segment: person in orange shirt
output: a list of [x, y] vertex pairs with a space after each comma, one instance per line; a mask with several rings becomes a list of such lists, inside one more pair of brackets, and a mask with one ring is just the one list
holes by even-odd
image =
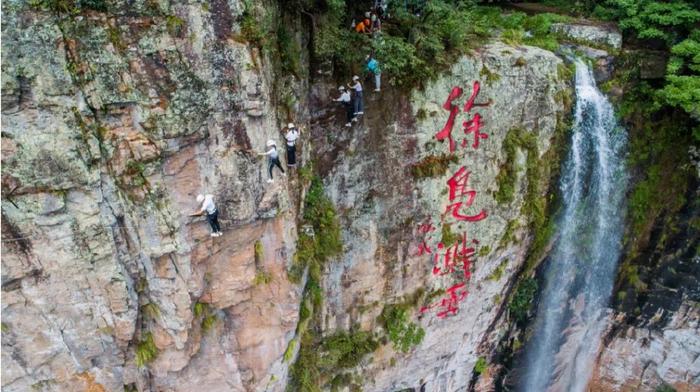
[[366, 13], [365, 18], [365, 19], [359, 22], [355, 27], [355, 31], [359, 33], [364, 33], [368, 34], [371, 33], [371, 28], [370, 13]]

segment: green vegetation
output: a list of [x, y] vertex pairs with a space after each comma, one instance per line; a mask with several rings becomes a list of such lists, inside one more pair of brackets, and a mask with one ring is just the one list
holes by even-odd
[[[544, 157], [540, 159], [536, 133], [513, 127], [507, 134], [502, 145], [505, 155], [505, 161], [502, 165], [496, 179], [499, 188], [495, 195], [495, 199], [500, 204], [511, 203], [515, 197], [518, 174], [522, 168], [517, 165], [517, 150], [523, 150], [526, 154], [526, 160], [525, 165], [527, 186], [521, 213], [529, 219], [528, 224], [531, 232], [536, 233], [530, 247], [527, 265], [528, 271], [534, 268], [554, 230], [554, 225], [547, 213], [548, 199], [543, 196], [543, 185], [551, 176], [551, 172], [556, 163], [555, 154], [559, 153], [558, 144], [563, 135], [556, 135], [557, 139]], [[520, 224], [515, 220], [509, 221], [498, 247], [503, 248], [514, 239], [513, 234]]]
[[508, 306], [511, 318], [518, 323], [522, 323], [526, 321], [538, 288], [537, 281], [532, 278], [526, 278], [519, 283], [512, 298]]
[[258, 267], [262, 265], [264, 253], [264, 250], [262, 242], [260, 240], [256, 240], [254, 244], [254, 258], [256, 267]]
[[447, 247], [451, 246], [461, 239], [460, 234], [452, 233], [451, 229], [451, 225], [448, 223], [443, 223], [441, 231], [441, 238], [440, 242], [447, 248]]
[[[300, 231], [294, 262], [289, 272], [289, 279], [298, 283], [307, 267], [309, 272], [300, 308], [299, 321], [296, 332], [300, 346], [298, 356], [290, 371], [290, 391], [320, 391], [320, 387], [324, 382], [324, 378], [333, 373], [329, 366], [333, 361], [323, 362], [319, 349], [325, 343], [311, 323], [315, 323], [322, 305], [323, 296], [321, 286], [322, 268], [325, 263], [342, 252], [342, 244], [338, 219], [332, 203], [325, 194], [320, 177], [313, 177], [305, 199], [303, 220], [299, 227], [311, 225], [314, 231], [313, 236]], [[334, 353], [332, 357], [343, 363], [363, 349], [348, 349], [344, 345], [342, 350]], [[294, 349], [288, 347], [290, 359]], [[332, 344], [326, 348], [341, 348]]]
[[175, 15], [169, 15], [165, 17], [166, 21], [166, 28], [170, 35], [177, 36], [181, 36], [184, 31], [185, 21], [181, 18]]
[[297, 79], [301, 77], [301, 64], [300, 66], [301, 49], [298, 43], [294, 38], [292, 32], [290, 32], [285, 24], [280, 23], [276, 30], [276, 40], [277, 46], [276, 48], [279, 60], [281, 64], [281, 70], [286, 74], [296, 75]]
[[146, 304], [141, 306], [141, 312], [144, 316], [145, 317], [151, 320], [155, 319], [156, 318], [160, 315], [160, 310], [156, 303], [150, 302]]
[[108, 26], [106, 30], [107, 37], [110, 42], [116, 50], [121, 51], [125, 50], [127, 47], [126, 43], [122, 40], [119, 28], [110, 26]]
[[154, 342], [152, 332], [148, 332], [143, 335], [141, 339], [137, 344], [135, 352], [136, 356], [135, 362], [138, 367], [142, 367], [153, 361], [157, 356], [158, 352]]
[[623, 0], [608, 0], [593, 7], [593, 15], [604, 19], [616, 21], [623, 31], [636, 37], [642, 46], [659, 47], [668, 51], [670, 55], [666, 73], [666, 85], [657, 89], [650, 89], [647, 93], [649, 100], [639, 102], [654, 102], [656, 111], [665, 105], [679, 108], [695, 117], [696, 122], [695, 133], [695, 140], [700, 141], [700, 131], [696, 123], [700, 116], [700, 30], [697, 25], [700, 20], [700, 10], [696, 1], [688, 0], [680, 0], [669, 2], [662, 2], [650, 0], [631, 1]]
[[483, 257], [488, 255], [491, 251], [491, 247], [487, 245], [481, 247], [478, 252], [478, 256]]
[[272, 275], [268, 272], [264, 270], [259, 270], [256, 274], [254, 278], [253, 283], [255, 286], [268, 284], [273, 281]]
[[517, 219], [513, 219], [508, 221], [505, 228], [497, 249], [503, 249], [509, 244], [516, 240], [515, 235], [515, 231], [520, 227], [520, 223]]
[[60, 14], [77, 14], [81, 12], [91, 10], [93, 11], [106, 12], [108, 8], [106, 0], [29, 0], [29, 5], [34, 8], [54, 12]]
[[341, 253], [342, 249], [342, 243], [339, 223], [332, 203], [324, 193], [322, 182], [319, 177], [314, 177], [305, 198], [303, 222], [312, 225], [314, 232], [313, 237], [305, 233], [300, 233], [294, 262], [289, 272], [290, 278], [293, 282], [299, 282], [305, 268], [309, 266], [310, 278], [316, 283], [320, 282], [321, 269], [327, 260]]
[[453, 154], [443, 154], [438, 156], [429, 156], [423, 159], [419, 162], [411, 166], [411, 173], [415, 179], [420, 179], [434, 177], [438, 177], [444, 175], [449, 167], [450, 163], [455, 164], [458, 162], [458, 158]]
[[262, 25], [257, 19], [255, 15], [253, 14], [252, 9], [248, 2], [245, 2], [245, 9], [242, 15], [242, 18], [240, 22], [240, 26], [242, 39], [259, 48], [262, 48], [266, 38], [266, 33], [262, 27]]
[[476, 362], [473, 370], [477, 375], [481, 375], [486, 369], [488, 365], [487, 360], [483, 357], [479, 357]]
[[193, 312], [193, 313], [195, 317], [199, 317], [204, 314], [207, 314], [209, 311], [209, 306], [207, 303], [197, 302], [194, 307]]
[[508, 259], [504, 259], [491, 273], [487, 278], [487, 280], [497, 281], [500, 280], [509, 262], [509, 260]]
[[284, 357], [284, 362], [290, 362], [293, 357], [295, 348], [296, 348], [297, 341], [296, 339], [292, 339], [289, 343], [287, 349], [285, 350]]
[[655, 390], [655, 392], [676, 392], [676, 389], [672, 387], [672, 386], [665, 383], [661, 384], [663, 385], [658, 386]]
[[415, 346], [420, 344], [425, 335], [425, 331], [414, 323], [409, 321], [408, 317], [410, 306], [406, 304], [391, 304], [385, 306], [380, 316], [380, 320], [387, 332], [389, 339], [393, 344], [394, 348], [405, 353]]
[[[301, 0], [291, 2], [314, 20], [313, 56], [316, 63], [325, 68], [332, 68], [336, 75], [358, 74], [365, 55], [373, 49], [389, 84], [403, 88], [412, 88], [423, 85], [451, 66], [459, 56], [484, 43], [496, 33], [502, 32], [503, 39], [514, 44], [526, 44], [540, 46], [553, 50], [558, 48], [557, 37], [548, 31], [551, 23], [568, 19], [567, 17], [553, 14], [543, 14], [531, 16], [516, 11], [504, 15], [501, 8], [477, 6], [477, 1], [459, 1], [437, 0], [424, 2], [414, 14], [396, 2], [390, 11], [392, 17], [383, 24], [382, 33], [372, 38], [366, 35], [356, 33], [349, 28], [348, 8], [354, 8], [352, 3], [341, 0], [326, 0], [323, 5]], [[500, 75], [489, 72], [487, 83], [496, 81]], [[366, 52], [347, 48], [369, 48]], [[523, 62], [516, 62], [516, 66], [523, 66]]]
[[193, 311], [195, 318], [202, 317], [200, 325], [203, 332], [205, 333], [211, 329], [215, 324], [218, 320], [218, 316], [216, 315], [215, 310], [208, 303], [196, 302]]
[[203, 333], [205, 333], [209, 331], [215, 325], [218, 320], [218, 316], [213, 312], [211, 312], [208, 314], [202, 319], [201, 326]]
[[3, 322], [1, 323], [0, 324], [0, 331], [3, 333], [8, 333], [10, 330], [10, 328], [8, 324]]
[[327, 369], [331, 370], [341, 368], [351, 368], [357, 366], [364, 356], [376, 350], [379, 345], [373, 338], [370, 332], [355, 331], [357, 332], [340, 332], [325, 338], [321, 344], [321, 353], [318, 364], [321, 369]]

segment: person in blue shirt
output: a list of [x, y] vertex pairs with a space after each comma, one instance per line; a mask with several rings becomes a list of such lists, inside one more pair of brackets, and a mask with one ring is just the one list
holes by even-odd
[[366, 59], [367, 60], [366, 69], [374, 75], [375, 83], [375, 92], [381, 92], [381, 70], [379, 66], [379, 62], [375, 59], [373, 55], [368, 55]]

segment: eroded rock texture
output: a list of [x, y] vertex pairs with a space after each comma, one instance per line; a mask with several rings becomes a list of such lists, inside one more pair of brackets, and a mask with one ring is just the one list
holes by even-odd
[[[325, 271], [324, 284], [326, 301], [323, 317], [324, 334], [354, 329], [382, 331], [378, 318], [385, 305], [400, 303], [425, 293], [411, 311], [411, 319], [427, 331], [423, 342], [407, 354], [397, 350], [390, 342], [382, 346], [358, 368], [349, 370], [367, 391], [390, 391], [424, 387], [428, 391], [465, 391], [471, 379], [471, 370], [479, 355], [476, 348], [501, 314], [502, 302], [522, 266], [532, 237], [527, 228], [532, 218], [525, 206], [526, 195], [543, 198], [549, 184], [549, 166], [543, 163], [538, 180], [526, 168], [527, 154], [537, 154], [538, 159], [552, 155], [558, 122], [566, 117], [567, 80], [558, 76], [564, 62], [550, 52], [530, 47], [513, 47], [495, 42], [460, 60], [449, 73], [413, 94], [411, 98], [367, 92], [365, 115], [357, 128], [341, 132], [342, 118], [321, 117], [316, 131], [317, 139], [327, 140], [317, 159], [323, 166], [327, 188], [342, 217], [345, 255]], [[437, 228], [425, 238], [434, 248], [440, 240], [443, 224], [451, 223], [450, 231], [479, 241], [467, 296], [455, 317], [438, 319], [434, 310], [417, 319], [419, 307], [441, 299], [441, 292], [460, 280], [460, 273], [437, 276], [432, 275], [432, 255], [417, 255], [423, 236], [417, 227], [428, 220]], [[489, 135], [473, 148], [473, 133], [466, 136], [460, 125], [470, 117], [467, 113], [460, 113], [452, 134], [456, 142], [455, 159], [442, 174], [414, 178], [413, 167], [428, 158], [449, 154], [448, 142], [436, 142], [435, 136], [449, 118], [449, 112], [442, 107], [453, 86], [463, 87], [464, 95], [454, 103], [462, 106], [470, 96], [474, 81], [481, 81], [481, 90], [475, 102], [489, 105], [475, 107], [470, 114], [480, 113], [485, 125], [481, 130]], [[471, 172], [468, 186], [478, 192], [468, 214], [486, 210], [489, 217], [479, 222], [458, 224], [442, 217], [448, 203], [448, 180], [463, 165]], [[516, 152], [513, 200], [498, 203], [495, 198], [498, 173], [508, 164], [503, 139], [518, 128], [538, 145], [530, 149], [512, 145]], [[333, 86], [318, 93], [319, 102]], [[530, 191], [527, 181], [537, 181]]]
[[[2, 235], [3, 390], [87, 390], [92, 384], [113, 392], [133, 385], [142, 390], [251, 390], [272, 374], [285, 378], [281, 357], [296, 325], [300, 289], [287, 281], [285, 269], [294, 251], [296, 210], [285, 181], [265, 185], [265, 164], [252, 150], [262, 151], [267, 139], [281, 140], [271, 100], [270, 74], [256, 50], [241, 40], [238, 22], [244, 6], [238, 1], [172, 3], [116, 1], [109, 14], [86, 8], [77, 13], [31, 8], [23, 2], [3, 2], [2, 127]], [[194, 199], [198, 193], [213, 193], [218, 204], [225, 236], [211, 239], [205, 219], [187, 217], [198, 207]], [[157, 352], [148, 372], [137, 367], [135, 357], [150, 336]], [[263, 271], [273, 277], [270, 283], [255, 284], [255, 277]], [[259, 241], [263, 252], [256, 257], [253, 245]]]

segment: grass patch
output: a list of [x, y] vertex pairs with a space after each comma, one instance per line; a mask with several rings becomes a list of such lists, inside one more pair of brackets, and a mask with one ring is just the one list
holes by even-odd
[[533, 169], [536, 169], [538, 157], [537, 151], [537, 137], [533, 132], [529, 132], [519, 128], [512, 128], [507, 133], [502, 144], [502, 149], [505, 155], [505, 161], [501, 167], [496, 178], [498, 186], [498, 190], [495, 195], [496, 201], [500, 204], [504, 204], [511, 203], [514, 199], [518, 173], [522, 168], [518, 166], [516, 160], [517, 150], [521, 149], [526, 151], [528, 158], [528, 172], [530, 169], [530, 161], [532, 160]]
[[262, 242], [260, 240], [256, 240], [254, 244], [254, 259], [256, 268], [260, 268], [260, 266], [262, 266], [264, 254], [264, 250]]
[[370, 332], [357, 331], [355, 332], [340, 332], [324, 339], [320, 346], [321, 352], [318, 363], [321, 369], [335, 370], [341, 368], [351, 368], [357, 366], [366, 355], [376, 350], [379, 345]]
[[205, 333], [206, 333], [212, 329], [216, 324], [218, 320], [218, 316], [213, 312], [209, 312], [202, 320], [201, 324], [201, 328], [204, 334]]
[[161, 312], [157, 304], [153, 303], [154, 302], [150, 302], [146, 304], [141, 306], [141, 312], [145, 318], [152, 320], [153, 320], [159, 316]]
[[415, 179], [419, 179], [439, 177], [445, 174], [450, 164], [454, 164], [458, 163], [458, 158], [453, 154], [449, 155], [447, 154], [443, 154], [438, 156], [429, 156], [423, 159], [419, 162], [411, 166], [411, 173]]
[[157, 348], [155, 345], [152, 333], [148, 332], [142, 336], [142, 338], [137, 344], [135, 352], [136, 356], [135, 362], [138, 367], [143, 367], [154, 360], [158, 354]]
[[273, 281], [272, 275], [268, 272], [264, 270], [259, 270], [256, 274], [254, 278], [253, 283], [255, 286], [262, 285], [266, 285]]
[[451, 225], [448, 223], [443, 223], [441, 231], [441, 243], [447, 248], [451, 246], [463, 238], [460, 235], [455, 233], [452, 233], [451, 229]]
[[292, 339], [289, 343], [287, 349], [285, 350], [284, 357], [284, 362], [288, 362], [292, 360], [294, 353], [296, 347], [297, 341], [296, 339]]
[[487, 360], [483, 357], [479, 357], [476, 362], [473, 370], [475, 374], [480, 375], [485, 371], [488, 365]]
[[179, 37], [183, 34], [185, 26], [185, 21], [181, 18], [175, 15], [167, 15], [166, 18], [166, 28], [169, 34], [175, 36]]
[[486, 280], [495, 281], [499, 281], [504, 273], [509, 261], [508, 259], [504, 259], [489, 275]]

